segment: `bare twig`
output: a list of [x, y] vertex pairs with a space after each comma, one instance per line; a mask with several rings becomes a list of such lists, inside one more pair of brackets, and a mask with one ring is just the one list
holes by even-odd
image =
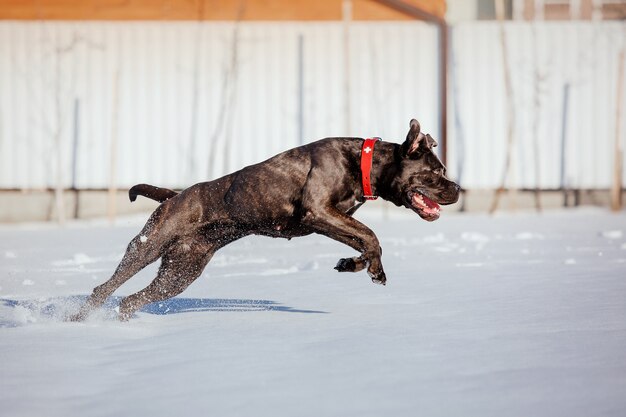
[[65, 50], [58, 46], [55, 52], [55, 76], [54, 93], [55, 103], [56, 127], [53, 138], [56, 154], [56, 167], [55, 202], [58, 223], [63, 225], [65, 221], [65, 209], [63, 189], [63, 174], [62, 170], [63, 164], [63, 155], [61, 143], [63, 124], [63, 120], [61, 98], [61, 77], [60, 66], [61, 56]]
[[497, 209], [501, 195], [505, 190], [507, 177], [511, 168], [512, 155], [514, 142], [514, 131], [515, 119], [512, 84], [511, 79], [510, 69], [507, 52], [507, 42], [504, 24], [504, 0], [495, 0], [498, 19], [500, 27], [500, 40], [502, 53], [505, 89], [506, 94], [507, 116], [507, 142], [505, 162], [502, 175], [501, 184], [495, 193], [489, 212], [492, 215]]
[[350, 29], [352, 18], [352, 0], [343, 0], [342, 7], [343, 31], [344, 64], [344, 107], [345, 129], [345, 135], [350, 135], [351, 129], [351, 106], [350, 102], [351, 98], [351, 89], [350, 74], [351, 70], [350, 47]]
[[[240, 25], [245, 10], [246, 0], [240, 0], [236, 19], [233, 30], [231, 49], [231, 59], [229, 65], [225, 67], [223, 76], [221, 104], [216, 125], [213, 133], [210, 139], [209, 159], [208, 174], [210, 178], [215, 171], [215, 164], [217, 156], [217, 144], [226, 124], [229, 110], [233, 107], [236, 95], [235, 95], [239, 61], [238, 53]], [[223, 156], [226, 162], [228, 153], [226, 149]]]
[[[41, 123], [34, 122], [34, 126], [38, 125], [51, 136], [54, 156], [47, 165], [49, 170], [55, 172], [49, 176], [55, 178], [54, 193], [54, 198], [48, 211], [48, 219], [52, 219], [52, 206], [56, 209], [58, 223], [62, 225], [65, 223], [65, 214], [64, 181], [63, 170], [64, 162], [62, 144], [63, 139], [65, 115], [69, 108], [68, 101], [62, 97], [64, 92], [61, 69], [62, 58], [75, 52], [79, 45], [84, 44], [90, 49], [105, 50], [104, 46], [88, 39], [78, 33], [74, 32], [69, 43], [62, 45], [59, 36], [59, 32], [55, 31], [53, 36], [48, 35], [43, 38], [44, 42], [49, 42], [51, 46], [50, 56], [53, 61], [53, 72], [40, 71], [43, 85], [49, 84], [45, 78], [45, 74], [52, 74], [50, 86], [54, 102], [53, 118], [48, 124], [46, 120], [47, 110], [40, 104]], [[33, 108], [38, 108], [38, 104], [35, 100], [32, 104]], [[76, 77], [71, 77], [71, 81], [75, 83]], [[42, 28], [47, 27], [42, 22]]]
[[622, 110], [624, 83], [624, 70], [625, 48], [623, 45], [619, 54], [618, 71], [618, 76], [616, 100], [617, 100], [616, 107], [615, 136], [614, 169], [614, 179], [611, 192], [611, 207], [613, 211], [620, 211], [622, 208], [622, 182], [623, 168], [622, 164], [623, 158], [623, 145], [621, 135]]
[[533, 135], [532, 139], [533, 143], [532, 145], [535, 176], [535, 186], [534, 191], [535, 207], [538, 212], [542, 211], [540, 187], [541, 189], [540, 164], [540, 147], [539, 134], [541, 102], [541, 85], [545, 78], [545, 75], [540, 72], [540, 65], [538, 57], [538, 46], [536, 29], [536, 24], [533, 23], [531, 28], [532, 32], [532, 40], [534, 59], [534, 69], [533, 73], [534, 89], [534, 96], [533, 100], [534, 104]]
[[113, 94], [111, 116], [111, 138], [110, 142], [109, 171], [108, 205], [107, 213], [110, 222], [114, 223], [116, 218], [117, 210], [117, 142], [119, 111], [119, 96], [120, 70], [118, 67], [114, 74], [112, 96]]
[[204, 28], [203, 20], [205, 0], [200, 0], [198, 3], [197, 16], [198, 18], [195, 37], [192, 88], [191, 119], [188, 153], [188, 171], [187, 175], [190, 183], [195, 182], [196, 170], [196, 145], [198, 117], [199, 86], [200, 72], [200, 65], [203, 48]]
[[[456, 182], [463, 187], [465, 160], [465, 146], [464, 127], [461, 118], [461, 108], [459, 98], [459, 84], [457, 68], [459, 64], [455, 58], [456, 52], [454, 48], [454, 42], [451, 42], [451, 56], [452, 62], [450, 67], [451, 71], [452, 91], [452, 97], [454, 113], [455, 136], [456, 152], [456, 166], [457, 170], [456, 177]], [[462, 212], [466, 210], [466, 199], [462, 196], [460, 210]]]

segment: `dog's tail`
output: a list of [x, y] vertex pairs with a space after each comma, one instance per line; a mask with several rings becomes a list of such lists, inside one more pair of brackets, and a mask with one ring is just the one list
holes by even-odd
[[138, 195], [146, 197], [161, 203], [177, 195], [178, 193], [172, 190], [158, 187], [147, 184], [138, 184], [129, 189], [129, 198], [131, 202], [135, 201]]

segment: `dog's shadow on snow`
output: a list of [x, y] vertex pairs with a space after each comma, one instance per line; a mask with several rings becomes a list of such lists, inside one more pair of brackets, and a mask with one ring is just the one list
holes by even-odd
[[[270, 300], [232, 299], [179, 298], [172, 298], [167, 300], [146, 305], [138, 312], [159, 315], [166, 315], [197, 312], [256, 312], [271, 311], [293, 313], [320, 314], [328, 314], [324, 311], [300, 309], [287, 306]], [[12, 309], [13, 313], [10, 318], [0, 313], [0, 327], [16, 327], [31, 322], [37, 322], [41, 320], [54, 321], [63, 321], [70, 315], [76, 312], [87, 299], [87, 295], [80, 295], [34, 300], [22, 300], [0, 299], [0, 307]], [[123, 298], [115, 296], [108, 298], [100, 310], [105, 318], [116, 319], [117, 315], [116, 309]]]
[[282, 305], [274, 301], [266, 300], [232, 299], [208, 299], [186, 298], [174, 298], [160, 302], [156, 302], [145, 306], [139, 311], [159, 315], [164, 315], [191, 312], [206, 312], [210, 311], [231, 312], [273, 311], [296, 313], [311, 313], [324, 314], [324, 311], [299, 309]]

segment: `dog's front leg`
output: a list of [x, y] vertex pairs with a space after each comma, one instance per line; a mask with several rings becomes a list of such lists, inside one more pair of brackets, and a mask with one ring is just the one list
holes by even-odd
[[355, 219], [333, 208], [326, 208], [322, 210], [308, 211], [303, 219], [303, 223], [312, 228], [317, 232], [347, 245], [360, 252], [360, 257], [341, 259], [335, 268], [341, 272], [349, 271], [354, 272], [360, 271], [366, 267], [369, 275], [374, 283], [385, 285], [386, 279], [381, 260], [382, 250], [374, 232], [366, 226]]

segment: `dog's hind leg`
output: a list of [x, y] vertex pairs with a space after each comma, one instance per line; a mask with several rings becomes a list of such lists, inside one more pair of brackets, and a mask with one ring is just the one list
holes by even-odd
[[[196, 236], [191, 234], [197, 229], [197, 221], [201, 216], [201, 210], [184, 199], [173, 198], [162, 203], [153, 213], [141, 232], [130, 243], [124, 256], [113, 275], [108, 281], [94, 289], [92, 294], [81, 308], [78, 313], [68, 318], [71, 322], [83, 320], [94, 309], [103, 304], [110, 295], [130, 278], [146, 266], [169, 253], [171, 253], [169, 260], [177, 259], [173, 254], [177, 253], [176, 244], [185, 241], [193, 242]], [[206, 254], [213, 246], [199, 237], [197, 244], [188, 247], [203, 246]], [[181, 256], [190, 265], [194, 265], [198, 261], [191, 256]], [[198, 276], [210, 258], [209, 255], [199, 269]], [[186, 238], [181, 238], [181, 234], [191, 236]], [[198, 254], [198, 258], [202, 258], [202, 254]], [[179, 269], [183, 269], [182, 265]]]
[[185, 240], [173, 244], [163, 256], [157, 276], [146, 288], [125, 298], [120, 305], [119, 318], [123, 321], [127, 321], [135, 311], [147, 304], [171, 298], [181, 293], [198, 278], [213, 255], [216, 249], [207, 243], [195, 240]]
[[111, 278], [104, 283], [94, 288], [92, 293], [77, 313], [69, 317], [69, 321], [82, 321], [88, 316], [90, 312], [102, 305], [111, 294], [129, 279], [146, 266], [155, 261], [159, 258], [161, 247], [153, 244], [146, 244], [144, 234], [140, 234], [133, 239], [129, 244], [123, 257]]
[[163, 205], [156, 209], [140, 233], [131, 240], [123, 257], [111, 278], [101, 285], [94, 288], [92, 293], [77, 313], [69, 317], [69, 321], [83, 321], [91, 311], [102, 305], [111, 294], [129, 279], [146, 266], [157, 260], [162, 254], [164, 246], [170, 241], [174, 232], [163, 225], [168, 217]]

